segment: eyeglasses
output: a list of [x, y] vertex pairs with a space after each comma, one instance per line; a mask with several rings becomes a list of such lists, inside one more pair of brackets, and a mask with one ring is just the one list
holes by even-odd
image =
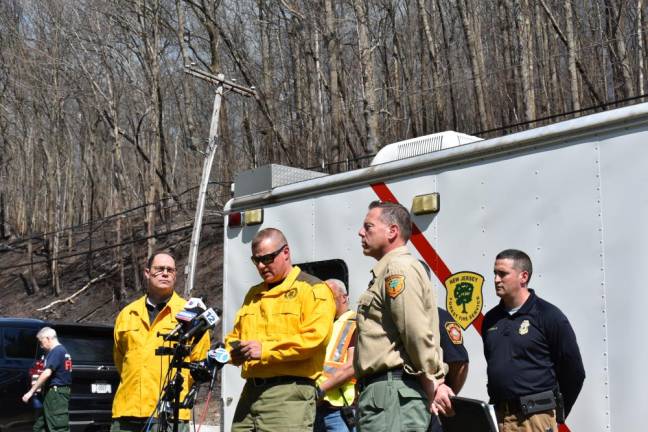
[[257, 264], [262, 263], [265, 265], [268, 265], [272, 263], [276, 258], [284, 249], [287, 245], [288, 244], [283, 244], [279, 249], [274, 252], [265, 255], [259, 256], [251, 256], [251, 259], [255, 265], [259, 265]]
[[167, 266], [153, 266], [151, 269], [151, 273], [155, 276], [156, 276], [165, 272], [165, 271], [170, 274], [172, 275], [176, 273], [176, 268]]

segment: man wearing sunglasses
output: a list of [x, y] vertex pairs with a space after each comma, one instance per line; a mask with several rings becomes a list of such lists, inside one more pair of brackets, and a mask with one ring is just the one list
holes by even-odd
[[[113, 400], [111, 432], [138, 432], [144, 430], [157, 430], [157, 407], [162, 382], [167, 374], [169, 358], [154, 355], [157, 348], [168, 344], [160, 334], [169, 334], [179, 323], [175, 316], [184, 308], [186, 301], [174, 291], [177, 271], [175, 257], [168, 251], [157, 251], [148, 259], [144, 273], [147, 284], [147, 294], [134, 301], [122, 309], [115, 322], [113, 355], [117, 369], [120, 374], [120, 384]], [[196, 343], [186, 361], [197, 361], [205, 359], [210, 344], [208, 332]], [[189, 428], [190, 410], [181, 408], [179, 432], [188, 432]], [[193, 381], [186, 368], [182, 370], [184, 381], [180, 398], [182, 401]]]
[[242, 376], [246, 382], [234, 415], [232, 431], [279, 430], [302, 431], [313, 431], [316, 398], [315, 379], [320, 375], [335, 314], [335, 304], [330, 290], [323, 282], [292, 265], [290, 246], [282, 232], [274, 228], [267, 228], [258, 232], [252, 242], [252, 261], [263, 281], [249, 290], [240, 309], [237, 314], [232, 332], [226, 337], [225, 342], [231, 354], [233, 364], [242, 367]]

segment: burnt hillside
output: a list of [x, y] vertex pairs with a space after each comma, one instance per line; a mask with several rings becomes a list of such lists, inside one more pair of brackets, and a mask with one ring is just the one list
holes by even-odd
[[[62, 249], [58, 261], [61, 293], [58, 297], [52, 294], [47, 248], [42, 238], [34, 237], [32, 241], [34, 269], [34, 282], [30, 281], [29, 267], [30, 257], [26, 243], [22, 238], [1, 244], [0, 252], [0, 316], [27, 317], [63, 322], [112, 323], [121, 308], [144, 293], [143, 271], [147, 252], [147, 241], [142, 233], [135, 232], [132, 239], [123, 239], [121, 248], [115, 247], [118, 243], [112, 230], [107, 228], [94, 230], [93, 249], [87, 247], [89, 240], [86, 234], [73, 233]], [[202, 297], [208, 306], [221, 308], [222, 301], [222, 223], [218, 217], [212, 217], [203, 227], [197, 265], [195, 289], [191, 296]], [[184, 269], [189, 250], [192, 226], [184, 220], [176, 222], [171, 218], [156, 236], [156, 247], [171, 249], [178, 258], [178, 273], [177, 292], [182, 293], [184, 286]]]

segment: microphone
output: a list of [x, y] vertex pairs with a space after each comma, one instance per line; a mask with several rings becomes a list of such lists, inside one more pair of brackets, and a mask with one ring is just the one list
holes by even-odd
[[207, 309], [201, 298], [191, 298], [185, 305], [182, 311], [179, 312], [175, 317], [178, 322], [177, 326], [168, 334], [164, 336], [164, 341], [176, 340], [180, 333], [184, 333], [192, 327], [192, 321], [201, 313]]
[[208, 363], [211, 367], [215, 367], [218, 369], [222, 368], [224, 365], [229, 363], [230, 359], [230, 355], [221, 342], [219, 347], [215, 349], [208, 351], [207, 359]]
[[211, 369], [211, 378], [209, 388], [209, 392], [213, 389], [218, 370], [222, 369], [223, 366], [229, 362], [231, 358], [229, 352], [225, 348], [223, 343], [219, 343], [218, 348], [208, 351], [207, 362]]
[[213, 387], [217, 373], [223, 366], [229, 362], [230, 358], [229, 352], [224, 347], [222, 343], [219, 343], [216, 349], [209, 350], [205, 359], [198, 362], [190, 363], [186, 366], [190, 371], [192, 376], [197, 383], [210, 382], [210, 391]]
[[194, 318], [191, 322], [191, 329], [184, 334], [180, 336], [179, 341], [184, 342], [193, 337], [197, 335], [203, 336], [201, 335], [210, 328], [216, 326], [220, 321], [220, 316], [219, 318], [220, 309], [217, 313], [214, 309], [210, 308]]

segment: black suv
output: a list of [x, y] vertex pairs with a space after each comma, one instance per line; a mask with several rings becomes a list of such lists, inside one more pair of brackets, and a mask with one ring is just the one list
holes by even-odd
[[20, 398], [30, 388], [33, 376], [37, 375], [42, 367], [41, 359], [43, 355], [35, 336], [42, 327], [49, 326], [56, 330], [59, 340], [66, 348], [72, 357], [73, 367], [70, 406], [70, 427], [73, 432], [83, 432], [109, 430], [113, 397], [120, 380], [112, 359], [113, 326], [74, 324], [55, 324], [38, 320], [15, 318], [0, 318], [0, 432], [30, 432], [37, 412], [33, 401], [25, 405]]

